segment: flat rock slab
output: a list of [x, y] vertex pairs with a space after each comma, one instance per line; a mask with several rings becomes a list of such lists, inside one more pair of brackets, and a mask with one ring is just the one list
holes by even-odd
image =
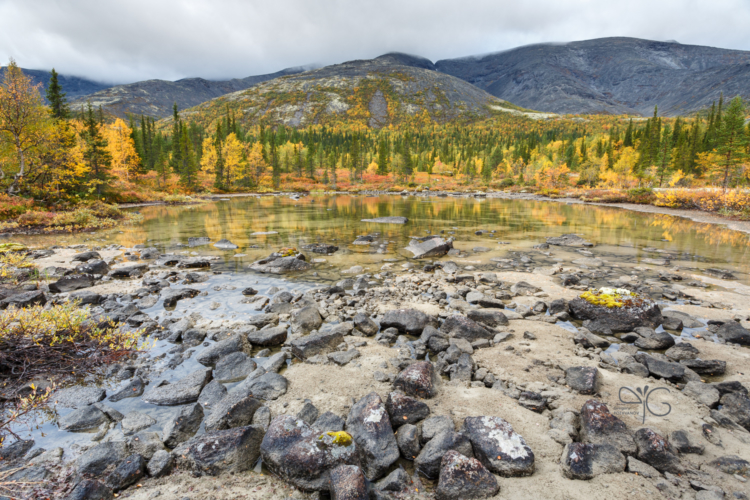
[[174, 383], [162, 385], [149, 390], [142, 398], [144, 402], [162, 406], [174, 406], [197, 402], [203, 387], [212, 379], [212, 371], [209, 367], [195, 372], [182, 378]]
[[392, 216], [388, 217], [382, 217], [370, 219], [362, 219], [361, 222], [377, 223], [394, 224], [405, 224], [408, 222], [408, 218], [404, 217], [396, 216]]
[[102, 401], [106, 395], [106, 390], [97, 387], [73, 386], [55, 392], [52, 398], [57, 406], [69, 408], [77, 408], [90, 405]]
[[282, 257], [280, 254], [273, 254], [268, 257], [255, 262], [249, 265], [249, 269], [260, 273], [277, 274], [284, 274], [294, 272], [306, 271], [311, 269], [312, 265], [304, 259], [304, 255]]
[[659, 307], [656, 303], [648, 302], [641, 306], [635, 307], [617, 307], [609, 308], [605, 306], [594, 305], [583, 299], [578, 298], [569, 302], [570, 315], [576, 319], [589, 321], [585, 326], [595, 333], [601, 333], [608, 334], [620, 332], [630, 332], [639, 327], [657, 328], [664, 321]]
[[441, 257], [445, 255], [453, 248], [453, 244], [451, 240], [446, 241], [439, 237], [435, 237], [422, 241], [412, 240], [405, 249], [413, 253], [414, 258], [418, 259], [425, 258], [432, 258]]
[[488, 416], [468, 417], [464, 420], [464, 425], [476, 457], [486, 467], [495, 474], [508, 477], [532, 475], [534, 468], [534, 454], [521, 435], [514, 431], [510, 423], [499, 417]]
[[236, 428], [211, 432], [193, 438], [174, 450], [173, 454], [179, 464], [184, 465], [198, 475], [207, 475], [216, 476], [224, 472], [244, 472], [254, 467], [260, 455], [260, 447], [264, 434], [264, 428], [255, 426], [245, 426]]

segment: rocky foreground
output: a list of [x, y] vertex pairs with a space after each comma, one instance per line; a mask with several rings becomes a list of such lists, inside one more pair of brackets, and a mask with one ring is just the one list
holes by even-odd
[[[747, 498], [750, 461], [750, 373], [748, 287], [663, 268], [630, 275], [591, 254], [591, 244], [569, 235], [538, 246], [536, 252], [548, 254], [561, 246], [580, 250], [580, 260], [553, 267], [533, 267], [534, 253], [496, 264], [500, 269], [475, 271], [450, 261], [430, 261], [422, 268], [398, 269], [393, 265], [312, 290], [295, 284], [258, 293], [242, 275], [230, 285], [214, 285], [210, 257], [160, 253], [156, 248], [56, 248], [32, 254], [53, 278], [46, 284], [4, 288], [0, 308], [77, 299], [102, 325], [117, 321], [156, 340], [156, 347], [78, 385], [59, 388], [53, 396], [57, 410], [55, 438], [86, 436], [62, 447], [43, 447], [31, 440], [14, 442], [2, 449], [4, 469], [21, 467], [10, 479], [34, 482], [30, 496], [74, 499], [143, 498], [309, 498], [366, 499], [571, 498], [606, 496], [613, 498]], [[239, 296], [250, 314], [242, 318], [202, 317], [192, 306], [220, 289]], [[284, 274], [310, 270], [313, 266], [304, 255], [283, 250], [249, 266], [258, 273]], [[613, 308], [592, 303], [580, 293], [605, 284], [629, 291], [641, 299]], [[431, 259], [453, 251], [451, 242], [429, 237], [412, 245]]]

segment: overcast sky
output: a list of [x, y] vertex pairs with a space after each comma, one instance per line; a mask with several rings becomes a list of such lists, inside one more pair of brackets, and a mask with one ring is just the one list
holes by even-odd
[[286, 67], [331, 63], [374, 57], [390, 51], [403, 51], [436, 60], [498, 51], [532, 43], [572, 41], [611, 36], [627, 36], [746, 50], [750, 50], [750, 0], [631, 0], [627, 2], [605, 2], [596, 0], [149, 0], [0, 0], [0, 66], [13, 57], [21, 67], [36, 69], [56, 68], [59, 73], [82, 76], [110, 83], [124, 83], [153, 78], [170, 79], [198, 76], [210, 79], [234, 78], [273, 72]]

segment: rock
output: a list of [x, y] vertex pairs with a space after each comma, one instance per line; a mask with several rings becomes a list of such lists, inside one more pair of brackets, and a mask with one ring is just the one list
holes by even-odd
[[717, 389], [707, 384], [697, 381], [689, 381], [685, 386], [683, 390], [684, 394], [694, 399], [698, 402], [714, 409], [718, 404], [720, 399], [720, 394]]
[[107, 275], [110, 271], [110, 269], [106, 262], [102, 260], [93, 260], [83, 264], [76, 266], [75, 271], [77, 273], [88, 275]]
[[[378, 492], [386, 492], [386, 495], [403, 494], [409, 494], [411, 489], [413, 493], [414, 491], [409, 487], [415, 483], [405, 470], [400, 466], [385, 477], [374, 484], [374, 489]], [[372, 491], [373, 497], [378, 500], [385, 499], [382, 495], [376, 495], [376, 491]], [[389, 499], [389, 496], [384, 497]]]
[[610, 342], [596, 335], [591, 333], [587, 330], [582, 328], [575, 334], [574, 339], [575, 344], [579, 344], [585, 348], [598, 348], [605, 349], [610, 346]]
[[550, 428], [564, 432], [571, 440], [578, 440], [578, 429], [580, 425], [580, 419], [578, 415], [571, 411], [566, 411], [561, 414], [559, 414], [550, 421]]
[[637, 451], [636, 443], [634, 441], [624, 422], [610, 413], [606, 405], [594, 400], [588, 400], [584, 404], [580, 413], [581, 424], [580, 435], [581, 442], [596, 444], [610, 444], [614, 446], [622, 453], [626, 455], [635, 455]]
[[243, 289], [241, 293], [245, 296], [253, 296], [257, 295], [258, 292], [259, 291], [251, 287], [246, 287], [248, 288]]
[[564, 476], [570, 479], [589, 480], [599, 475], [625, 471], [626, 460], [620, 451], [612, 445], [605, 444], [572, 443], [565, 446], [561, 460], [561, 468]]
[[429, 405], [408, 396], [399, 391], [395, 391], [388, 394], [386, 401], [385, 406], [390, 418], [391, 424], [393, 428], [397, 428], [405, 424], [413, 424], [428, 417], [430, 413]]
[[181, 300], [195, 297], [200, 293], [198, 290], [187, 288], [174, 289], [173, 288], [162, 290], [163, 304], [165, 308], [175, 307], [178, 301]]
[[250, 264], [249, 269], [261, 273], [278, 274], [282, 274], [305, 271], [311, 269], [312, 265], [304, 259], [304, 255], [282, 257], [281, 254], [274, 253], [265, 258]]
[[680, 364], [690, 369], [696, 373], [703, 375], [715, 376], [724, 374], [726, 370], [726, 362], [719, 360], [707, 360], [687, 359], [680, 361]]
[[734, 392], [725, 395], [721, 397], [722, 412], [741, 426], [750, 431], [750, 398], [738, 392]]
[[260, 329], [264, 328], [268, 325], [275, 325], [279, 323], [279, 319], [277, 314], [269, 314], [257, 314], [252, 316], [248, 319], [246, 324], [249, 326], [254, 326]]
[[383, 476], [393, 462], [399, 458], [399, 451], [387, 411], [380, 397], [374, 392], [364, 397], [352, 406], [346, 422], [346, 429], [352, 436], [356, 444], [362, 468], [366, 477], [370, 480], [374, 480]]
[[288, 383], [286, 378], [274, 372], [270, 372], [255, 378], [249, 377], [236, 387], [231, 390], [245, 394], [251, 394], [256, 398], [268, 401], [277, 399], [287, 393]]
[[380, 325], [373, 320], [367, 315], [363, 313], [359, 313], [354, 316], [353, 321], [355, 328], [360, 331], [367, 336], [373, 336], [379, 332]]
[[329, 411], [328, 411], [317, 417], [317, 418], [312, 425], [312, 429], [319, 432], [336, 432], [344, 430], [345, 424], [345, 420], [339, 416]]
[[323, 354], [327, 354], [336, 350], [338, 345], [342, 343], [344, 335], [338, 331], [334, 330], [315, 334], [311, 334], [291, 341], [292, 353], [297, 358], [304, 360], [316, 355]]
[[717, 337], [728, 342], [743, 345], [750, 345], [750, 331], [744, 328], [739, 322], [729, 321], [720, 326], [716, 333]]
[[710, 276], [716, 277], [722, 279], [736, 279], [736, 277], [730, 272], [726, 270], [714, 268], [707, 268], [702, 271]]
[[451, 418], [447, 416], [435, 416], [426, 419], [422, 424], [421, 441], [424, 444], [443, 431], [455, 431], [455, 426]]
[[12, 444], [4, 446], [0, 449], [0, 459], [3, 461], [4, 465], [23, 457], [25, 455], [34, 447], [35, 441], [31, 439], [27, 440], [15, 440]]
[[128, 456], [127, 444], [123, 441], [112, 441], [106, 442], [96, 445], [85, 452], [77, 458], [75, 463], [76, 469], [79, 474], [86, 474], [94, 476], [100, 476], [108, 466], [117, 463]]
[[127, 436], [134, 434], [155, 424], [156, 420], [143, 412], [133, 411], [128, 413], [127, 413], [121, 423], [123, 434]]
[[235, 244], [226, 239], [221, 239], [213, 245], [214, 247], [225, 250], [238, 249], [239, 247]]
[[309, 332], [318, 329], [322, 323], [322, 319], [319, 313], [317, 306], [313, 306], [311, 305], [295, 311], [291, 315], [291, 322], [293, 330], [301, 332]]
[[80, 305], [93, 305], [101, 303], [103, 299], [101, 295], [97, 293], [87, 290], [79, 290], [81, 291], [76, 291], [69, 294], [68, 299], [71, 301], [76, 301]]
[[350, 349], [346, 351], [339, 351], [332, 353], [328, 354], [328, 359], [333, 362], [341, 366], [345, 365], [352, 361], [360, 356], [360, 352], [355, 349]]
[[375, 223], [398, 224], [405, 224], [408, 222], [408, 218], [399, 216], [389, 216], [387, 217], [381, 217], [370, 219], [362, 219], [361, 222]]
[[661, 332], [656, 332], [650, 328], [639, 327], [635, 329], [636, 333], [641, 336], [635, 342], [636, 346], [642, 349], [656, 349], [660, 350], [669, 348], [675, 345], [675, 339], [668, 333], [663, 331]]
[[204, 414], [203, 409], [200, 403], [188, 405], [181, 408], [179, 413], [172, 417], [166, 424], [163, 430], [162, 439], [165, 445], [170, 448], [175, 448], [177, 445], [186, 441], [193, 437], [200, 427]]
[[9, 307], [14, 307], [17, 309], [21, 309], [36, 305], [45, 305], [47, 301], [46, 297], [42, 291], [38, 290], [37, 290], [15, 294], [0, 301], [0, 309], [6, 309]]
[[338, 251], [339, 247], [331, 244], [316, 243], [314, 244], [310, 244], [302, 246], [303, 249], [310, 251], [314, 253], [323, 254], [330, 254], [334, 253]]
[[543, 412], [546, 407], [547, 401], [541, 394], [529, 391], [522, 391], [518, 400], [518, 404], [523, 407], [531, 411], [539, 413]]
[[408, 396], [419, 398], [431, 398], [437, 395], [438, 390], [440, 383], [440, 378], [433, 364], [428, 361], [424, 361], [411, 364], [399, 373], [394, 382], [394, 388], [401, 391]]
[[709, 384], [713, 387], [717, 389], [722, 396], [730, 393], [737, 392], [742, 394], [746, 396], [748, 395], [748, 389], [741, 384], [740, 382], [736, 381], [726, 381], [724, 382], [720, 382]]
[[110, 500], [114, 498], [112, 489], [97, 480], [89, 479], [83, 479], [78, 482], [72, 490], [63, 500]]
[[210, 346], [203, 350], [196, 356], [196, 360], [205, 366], [213, 366], [223, 357], [236, 352], [243, 352], [250, 355], [252, 347], [244, 335], [238, 333], [233, 335]]
[[485, 468], [479, 460], [467, 457], [455, 451], [451, 450], [444, 455], [441, 462], [438, 484], [435, 499], [440, 500], [451, 500], [478, 499], [494, 497], [499, 492], [500, 488], [496, 478]]
[[87, 252], [82, 252], [74, 255], [71, 260], [74, 262], [78, 261], [81, 262], [87, 262], [93, 259], [101, 259], [101, 255], [95, 251], [85, 251]]
[[206, 384], [211, 380], [212, 371], [209, 367], [192, 373], [186, 376], [172, 384], [161, 385], [152, 388], [143, 395], [142, 400], [147, 403], [163, 406], [176, 406], [196, 402]]
[[420, 473], [429, 478], [433, 479], [439, 476], [442, 458], [448, 451], [453, 450], [469, 457], [473, 457], [472, 444], [464, 433], [454, 432], [451, 430], [443, 430], [428, 441], [414, 460], [415, 469]]
[[413, 253], [415, 259], [430, 258], [442, 257], [448, 253], [453, 248], [453, 244], [452, 240], [445, 240], [439, 237], [434, 237], [421, 242], [413, 238], [405, 249]]
[[105, 423], [109, 422], [107, 415], [94, 405], [90, 405], [78, 409], [66, 415], [58, 420], [59, 429], [74, 432], [84, 432], [96, 429]]
[[[205, 258], [199, 257], [193, 258], [186, 258], [181, 260], [177, 263], [176, 267], [183, 269], [193, 269], [210, 268], [211, 264], [209, 260]], [[189, 273], [187, 277], [194, 276], [202, 276], [198, 273]], [[199, 278], [198, 280], [193, 280], [196, 282], [200, 282]]]
[[658, 378], [662, 378], [673, 381], [678, 381], [685, 375], [685, 369], [681, 364], [664, 361], [648, 355], [642, 355], [643, 363], [646, 367], [651, 375]]
[[413, 335], [420, 335], [427, 325], [431, 325], [436, 326], [434, 319], [422, 312], [414, 309], [398, 309], [387, 311], [381, 321], [381, 328], [384, 329], [394, 327], [401, 333]]
[[116, 492], [124, 489], [133, 484], [143, 477], [146, 469], [146, 462], [142, 456], [135, 454], [129, 456], [116, 465], [114, 470], [105, 477], [105, 484], [110, 487]]
[[644, 299], [644, 305], [631, 307], [616, 307], [610, 308], [603, 306], [594, 305], [583, 299], [578, 298], [569, 302], [570, 314], [575, 319], [589, 321], [587, 328], [592, 331], [605, 333], [610, 332], [629, 332], [641, 327], [657, 328], [663, 320], [659, 306], [655, 303]]
[[565, 372], [566, 382], [570, 388], [576, 391], [580, 394], [587, 395], [592, 395], [597, 392], [598, 382], [598, 368], [581, 366], [568, 368]]
[[256, 363], [243, 352], [235, 352], [219, 359], [213, 373], [213, 378], [219, 382], [233, 382], [241, 380], [245, 378], [256, 369]]
[[243, 427], [251, 424], [253, 416], [256, 410], [262, 406], [261, 402], [251, 395], [247, 395], [242, 392], [235, 392], [231, 391], [221, 400], [215, 404], [205, 422], [205, 428], [207, 432], [216, 431], [238, 427]]
[[158, 450], [147, 463], [147, 473], [153, 478], [157, 478], [168, 475], [172, 470], [174, 461], [170, 453], [165, 450]]
[[489, 330], [472, 320], [460, 315], [450, 315], [443, 323], [440, 328], [440, 332], [444, 333], [450, 337], [461, 338], [465, 339], [471, 342], [482, 339], [491, 339], [495, 337], [495, 332]]
[[678, 452], [671, 446], [667, 440], [649, 428], [642, 428], [634, 433], [634, 440], [637, 446], [637, 458], [642, 461], [652, 466], [661, 472], [669, 472], [675, 474], [680, 474], [684, 473], [684, 468], [681, 464], [679, 459], [676, 454]]
[[251, 426], [247, 426], [210, 432], [193, 438], [174, 450], [173, 454], [179, 463], [183, 463], [197, 475], [207, 475], [216, 476], [224, 472], [238, 473], [246, 471], [254, 467], [260, 455], [260, 448], [264, 433], [264, 428]]
[[487, 309], [480, 309], [470, 310], [467, 314], [468, 319], [487, 327], [493, 328], [501, 326], [507, 326], [509, 322], [508, 318], [502, 310], [494, 308], [489, 308]]
[[575, 234], [567, 234], [557, 237], [553, 237], [547, 238], [546, 243], [550, 245], [562, 246], [569, 247], [589, 247], [593, 246], [593, 245], [579, 236]]
[[329, 489], [332, 500], [368, 500], [368, 482], [359, 466], [353, 465], [340, 465], [330, 471], [330, 482]]
[[297, 414], [297, 418], [303, 421], [308, 425], [312, 426], [318, 417], [319, 411], [310, 401], [306, 401], [301, 410]]
[[122, 267], [115, 269], [111, 270], [108, 275], [109, 277], [117, 279], [124, 279], [142, 276], [146, 272], [148, 268], [148, 264], [138, 264]]
[[417, 457], [421, 450], [419, 431], [417, 426], [410, 424], [405, 424], [399, 428], [396, 435], [397, 443], [399, 449], [402, 457], [408, 460], [413, 460]]
[[643, 462], [642, 462], [631, 456], [627, 456], [627, 468], [629, 472], [648, 478], [652, 478], [653, 479], [661, 477], [661, 473], [657, 470], [651, 466]]
[[[263, 429], [267, 429], [271, 421], [271, 413], [270, 409], [266, 406], [262, 406], [255, 411], [252, 421], [252, 425], [262, 427]], [[342, 427], [343, 430], [343, 424]]]
[[140, 377], [135, 377], [129, 381], [120, 389], [109, 397], [109, 401], [113, 402], [117, 402], [130, 397], [139, 397], [144, 393], [145, 383]]
[[136, 453], [148, 460], [158, 451], [166, 449], [158, 433], [154, 432], [139, 432], [128, 439], [127, 443], [130, 453]]
[[675, 449], [680, 453], [685, 454], [697, 454], [702, 455], [706, 448], [700, 444], [695, 444], [690, 438], [687, 432], [683, 430], [676, 430], [671, 433], [670, 442]]
[[200, 246], [208, 244], [211, 240], [209, 237], [189, 237], [188, 240], [188, 245], [189, 247], [193, 247]]
[[711, 461], [707, 464], [727, 474], [738, 475], [746, 475], [750, 469], [750, 462], [735, 455], [726, 455]]
[[692, 359], [694, 359], [700, 354], [697, 348], [696, 348], [691, 344], [686, 342], [682, 342], [676, 344], [668, 349], [664, 354], [672, 360], [677, 361]]
[[105, 390], [97, 387], [77, 386], [74, 386], [59, 390], [54, 393], [52, 398], [57, 406], [67, 408], [77, 408], [90, 405], [101, 401], [105, 398], [106, 394]]
[[523, 296], [530, 295], [541, 292], [542, 289], [528, 283], [524, 281], [520, 281], [512, 285], [510, 289], [511, 293]]
[[523, 437], [514, 431], [511, 425], [500, 417], [484, 416], [480, 417], [467, 417], [464, 421], [464, 425], [472, 446], [474, 454], [479, 461], [492, 472], [505, 477], [526, 476], [531, 475], [534, 471], [534, 454], [525, 441]]
[[338, 433], [319, 433], [310, 428], [305, 422], [287, 415], [280, 415], [273, 419], [262, 442], [260, 451], [264, 463], [276, 474], [296, 487], [306, 490], [324, 491], [329, 489], [330, 471], [340, 465], [358, 465], [357, 449], [351, 436], [343, 431]]

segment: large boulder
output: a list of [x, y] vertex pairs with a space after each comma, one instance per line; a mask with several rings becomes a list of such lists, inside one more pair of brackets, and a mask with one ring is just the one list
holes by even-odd
[[443, 323], [440, 328], [441, 332], [451, 337], [456, 338], [464, 339], [470, 342], [483, 339], [489, 340], [494, 338], [496, 332], [490, 330], [470, 319], [464, 316], [458, 315], [450, 315]]
[[262, 441], [260, 450], [263, 461], [272, 471], [286, 481], [298, 488], [306, 490], [327, 491], [330, 483], [330, 471], [340, 465], [359, 465], [356, 446], [351, 436], [345, 432], [317, 432], [302, 420], [286, 415], [280, 415], [272, 420]]
[[394, 382], [394, 388], [401, 391], [409, 396], [421, 398], [431, 398], [436, 396], [441, 382], [440, 377], [432, 363], [428, 361], [422, 361], [411, 364], [399, 373]]
[[173, 451], [173, 455], [180, 465], [191, 470], [194, 474], [215, 476], [225, 472], [237, 473], [246, 471], [254, 467], [260, 455], [260, 448], [264, 435], [264, 428], [256, 426], [246, 426], [224, 430], [209, 432], [191, 439]]
[[625, 456], [614, 446], [607, 444], [570, 443], [563, 450], [561, 461], [562, 474], [570, 479], [588, 480], [601, 474], [624, 472], [626, 464]]
[[750, 345], [750, 331], [743, 327], [739, 322], [730, 321], [721, 325], [716, 332], [717, 337], [727, 342], [743, 345]]
[[287, 256], [285, 257], [278, 253], [273, 253], [267, 257], [248, 265], [251, 270], [262, 273], [275, 274], [284, 274], [293, 272], [306, 271], [312, 268], [310, 263], [306, 261], [304, 255], [300, 254], [293, 256]]
[[420, 335], [427, 325], [431, 325], [436, 326], [437, 323], [435, 319], [420, 311], [413, 309], [394, 309], [386, 312], [380, 323], [381, 329], [396, 328], [401, 333], [413, 335]]
[[610, 413], [606, 405], [594, 400], [589, 400], [583, 404], [580, 414], [581, 425], [580, 436], [582, 442], [594, 444], [611, 444], [623, 454], [632, 456], [636, 454], [637, 448], [632, 436], [624, 422]]
[[656, 328], [663, 322], [663, 318], [659, 306], [655, 303], [647, 299], [642, 299], [643, 305], [629, 307], [625, 306], [609, 308], [601, 305], [595, 305], [582, 298], [577, 298], [569, 302], [570, 313], [573, 318], [588, 322], [585, 326], [595, 333], [603, 333], [630, 332], [640, 327]]
[[433, 237], [420, 242], [418, 239], [412, 239], [409, 245], [406, 249], [414, 254], [414, 258], [418, 259], [425, 258], [432, 258], [444, 256], [453, 248], [453, 243], [450, 239], [446, 241], [439, 237]]
[[494, 473], [507, 477], [531, 475], [534, 471], [534, 454], [521, 435], [514, 431], [510, 423], [499, 417], [487, 416], [467, 417], [464, 421], [464, 425], [476, 457], [486, 467]]
[[346, 429], [352, 436], [356, 444], [364, 474], [370, 480], [375, 480], [385, 475], [389, 468], [399, 457], [399, 450], [387, 410], [379, 395], [373, 392], [362, 398], [352, 406], [346, 422]]
[[498, 494], [500, 487], [495, 476], [486, 469], [479, 460], [465, 456], [451, 449], [442, 458], [436, 495], [436, 500], [456, 500], [489, 498]]
[[212, 379], [212, 371], [209, 367], [205, 369], [198, 370], [171, 384], [165, 384], [159, 385], [149, 390], [143, 395], [142, 400], [147, 403], [163, 406], [175, 406], [197, 402], [203, 388]]

